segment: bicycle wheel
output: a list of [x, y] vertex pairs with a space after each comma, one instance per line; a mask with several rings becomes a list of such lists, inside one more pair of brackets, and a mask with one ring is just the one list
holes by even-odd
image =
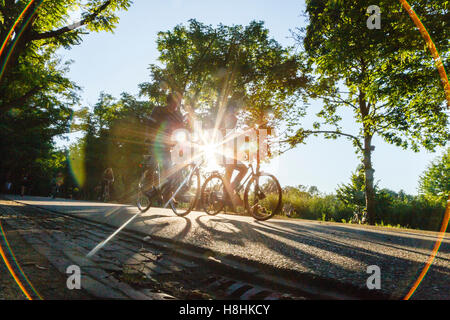
[[224, 183], [222, 178], [220, 174], [212, 174], [205, 182], [202, 187], [201, 198], [201, 202], [203, 206], [205, 212], [209, 215], [216, 215], [222, 211], [225, 205], [224, 198]]
[[141, 211], [143, 213], [149, 210], [151, 206], [151, 200], [144, 192], [140, 191], [138, 192], [137, 201], [137, 206], [140, 212]]
[[147, 169], [143, 174], [139, 182], [138, 187], [138, 192], [137, 197], [136, 204], [138, 208], [141, 212], [145, 212], [149, 210], [151, 206], [153, 198], [157, 193], [152, 186], [153, 185], [152, 176], [152, 171]]
[[[200, 191], [200, 175], [198, 169], [195, 169], [194, 165], [189, 165], [182, 169], [179, 175], [178, 179], [176, 179], [177, 183], [175, 183], [174, 192], [179, 188], [180, 188], [175, 196], [175, 200], [170, 205], [174, 213], [179, 216], [185, 216], [189, 214], [194, 208], [199, 197]], [[186, 181], [186, 182], [182, 187], [181, 184]]]
[[282, 189], [277, 179], [272, 175], [263, 173], [254, 176], [247, 185], [244, 196], [244, 200], [247, 212], [255, 218], [255, 219], [263, 221], [269, 219], [280, 212], [282, 207]]

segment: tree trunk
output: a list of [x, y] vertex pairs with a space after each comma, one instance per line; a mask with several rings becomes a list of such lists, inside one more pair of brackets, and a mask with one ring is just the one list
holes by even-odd
[[365, 177], [365, 195], [367, 214], [367, 219], [369, 224], [374, 225], [375, 223], [375, 199], [374, 176], [374, 170], [372, 166], [371, 156], [372, 152], [372, 136], [366, 136], [364, 140], [364, 147], [363, 158]]

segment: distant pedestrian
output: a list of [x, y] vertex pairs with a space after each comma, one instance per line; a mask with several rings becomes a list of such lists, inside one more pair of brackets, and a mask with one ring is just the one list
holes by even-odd
[[12, 193], [11, 192], [12, 186], [12, 182], [10, 181], [6, 181], [5, 184], [5, 192], [8, 194]]
[[5, 190], [6, 195], [7, 194], [11, 194], [12, 192], [12, 185], [13, 185], [11, 181], [11, 174], [9, 171], [6, 176], [6, 181], [4, 186]]
[[22, 175], [21, 184], [21, 194], [20, 192], [21, 197], [24, 197], [26, 192], [27, 187], [30, 185], [30, 178], [27, 172]]

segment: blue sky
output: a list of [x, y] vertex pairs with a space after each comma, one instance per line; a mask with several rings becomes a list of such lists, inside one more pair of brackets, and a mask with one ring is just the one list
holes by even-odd
[[[118, 97], [121, 92], [138, 93], [137, 85], [149, 79], [148, 65], [157, 61], [158, 53], [156, 46], [157, 32], [171, 29], [179, 23], [186, 23], [191, 17], [208, 24], [247, 24], [253, 20], [262, 20], [270, 31], [272, 37], [284, 45], [293, 45], [290, 30], [304, 25], [301, 12], [304, 7], [304, 1], [246, 0], [211, 1], [201, 0], [171, 0], [161, 1], [135, 0], [129, 11], [120, 14], [120, 22], [114, 34], [108, 33], [98, 33], [85, 36], [82, 44], [70, 50], [64, 50], [59, 53], [63, 58], [75, 60], [68, 76], [83, 88], [82, 96], [84, 105], [94, 105], [102, 90]], [[306, 143], [283, 155], [270, 169], [279, 179], [282, 185], [315, 185], [323, 192], [332, 193], [340, 182], [348, 182], [350, 175], [359, 164], [351, 143], [345, 139], [333, 141], [312, 137]], [[417, 193], [418, 178], [430, 162], [444, 150], [439, 148], [438, 153], [404, 151], [375, 137], [374, 142], [376, 149], [372, 156], [376, 180], [380, 180], [379, 186], [397, 190], [401, 189], [413, 194]], [[310, 107], [311, 113], [307, 118], [299, 120], [307, 127], [312, 124], [314, 111], [318, 111], [321, 102], [316, 102]], [[350, 133], [354, 133], [358, 130], [351, 118], [344, 115], [344, 130]]]

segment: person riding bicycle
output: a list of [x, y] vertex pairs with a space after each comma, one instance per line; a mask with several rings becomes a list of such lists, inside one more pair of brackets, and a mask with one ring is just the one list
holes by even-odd
[[[170, 93], [167, 97], [166, 102], [166, 106], [160, 107], [156, 107], [153, 111], [149, 119], [147, 129], [147, 140], [151, 157], [152, 156], [153, 164], [160, 164], [161, 181], [164, 181], [169, 178], [169, 179], [176, 173], [172, 166], [171, 151], [175, 144], [172, 140], [172, 135], [175, 130], [185, 128], [185, 120], [180, 110], [182, 96], [178, 93]], [[148, 170], [148, 181], [152, 183], [155, 181], [154, 176], [149, 172], [153, 170]], [[163, 197], [167, 198], [168, 194]]]
[[[229, 197], [234, 206], [243, 204], [242, 200], [237, 194], [236, 190], [247, 173], [248, 172], [248, 168], [244, 163], [240, 161], [234, 156], [229, 157], [225, 156], [222, 164], [225, 168], [224, 181], [227, 192], [226, 196]], [[235, 103], [231, 103], [227, 105], [227, 110], [223, 117], [223, 118], [219, 127], [223, 132], [224, 137], [229, 136], [236, 133], [231, 132], [236, 129], [237, 121], [238, 121], [237, 114], [239, 110]], [[231, 181], [234, 171], [238, 171], [238, 172], [232, 183]], [[234, 150], [231, 151], [234, 153]]]
[[62, 187], [64, 184], [64, 176], [62, 172], [58, 172], [56, 176], [52, 181], [52, 198], [55, 199], [56, 197], [61, 195], [62, 191]]

